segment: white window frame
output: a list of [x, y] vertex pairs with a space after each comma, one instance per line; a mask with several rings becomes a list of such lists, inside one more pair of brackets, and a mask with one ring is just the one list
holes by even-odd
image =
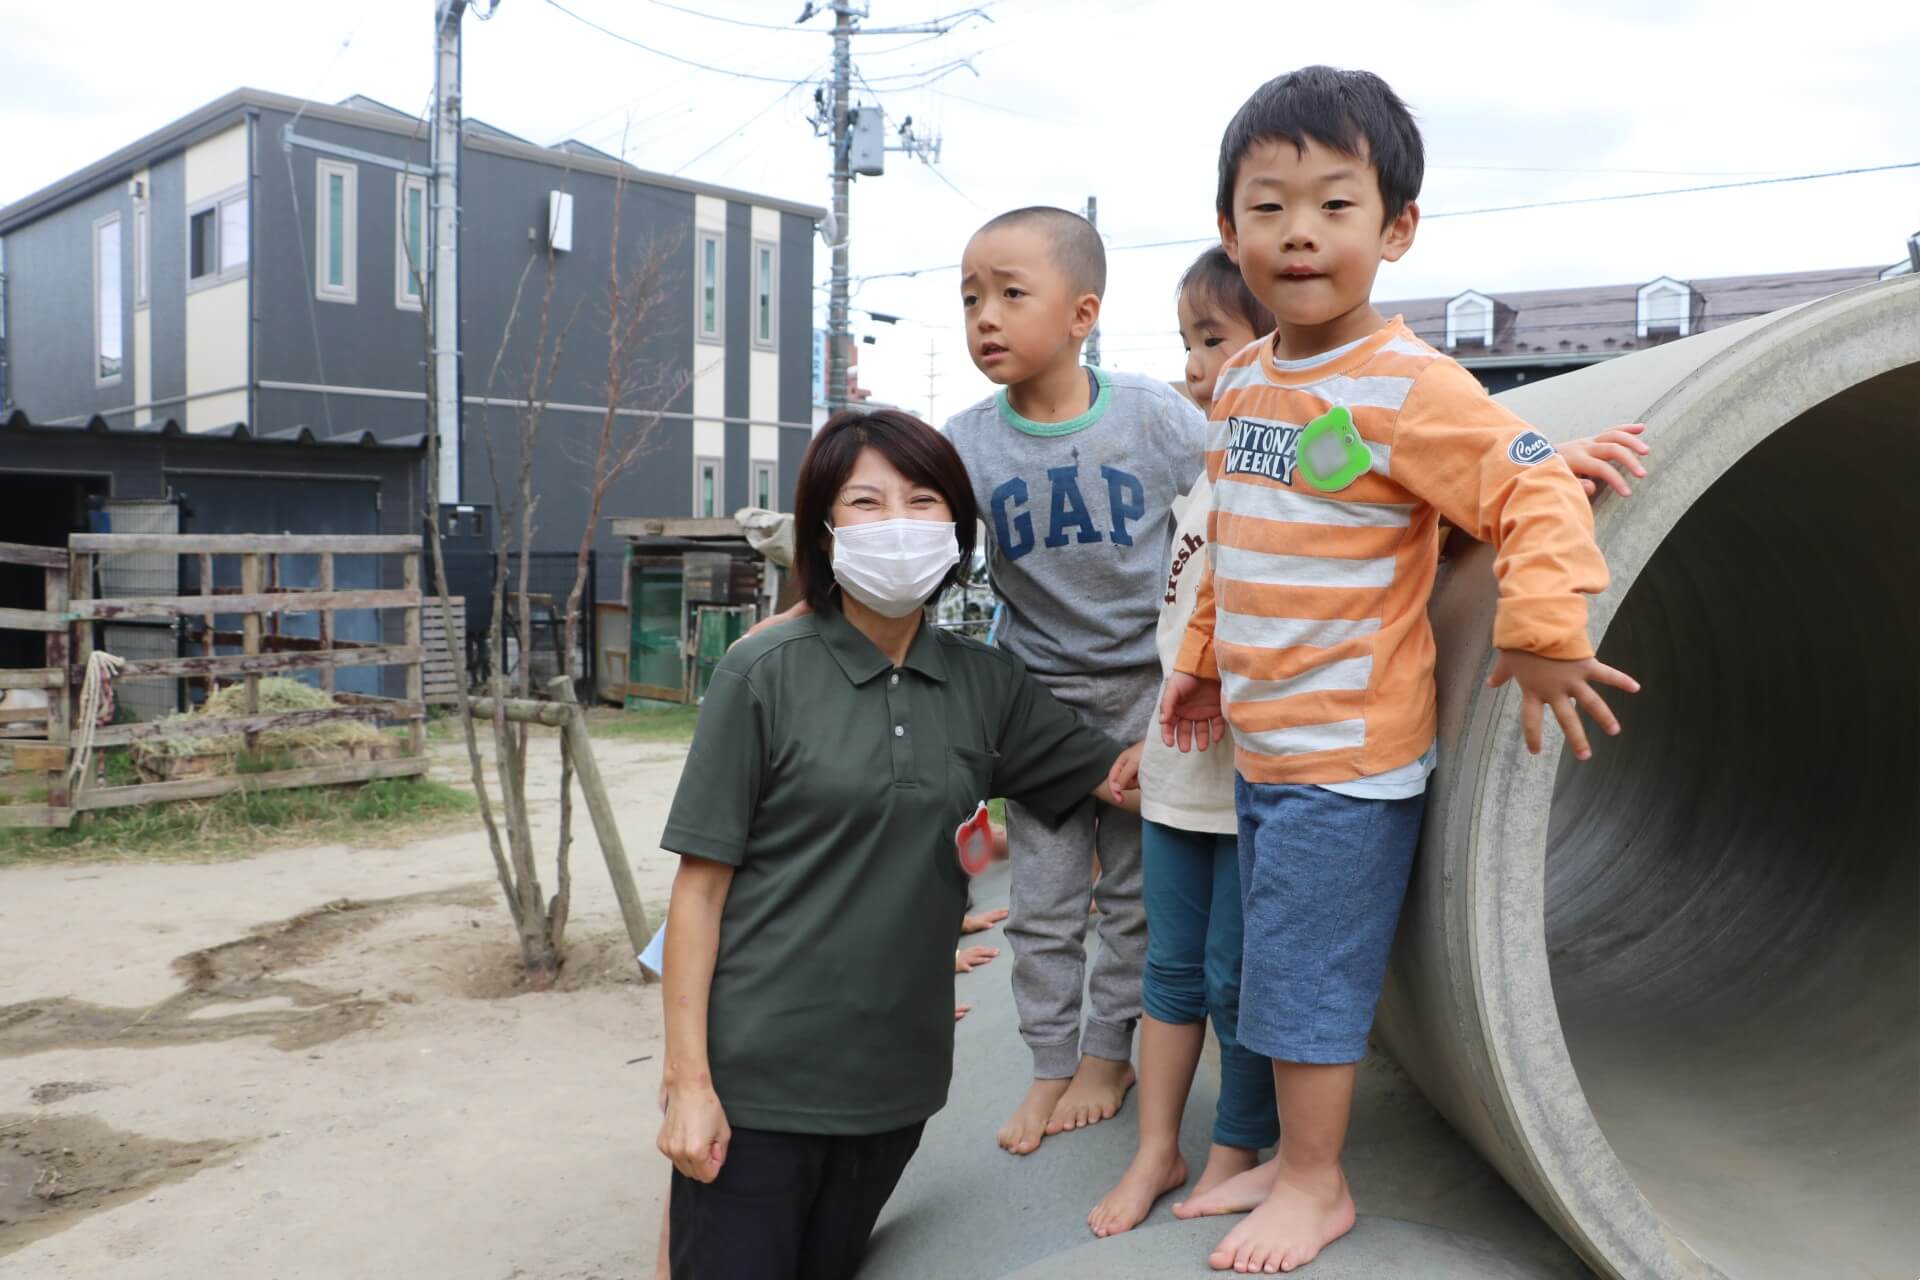
[[[321, 300], [352, 304], [357, 301], [357, 166], [337, 160], [316, 158], [316, 242], [314, 283], [317, 297]], [[337, 177], [341, 180], [343, 219], [340, 238], [344, 261], [339, 264], [341, 283], [331, 284], [329, 254], [334, 228], [331, 214], [330, 181]]]
[[133, 210], [134, 297], [133, 304], [136, 311], [146, 308], [150, 305], [151, 285], [151, 211], [148, 201], [143, 197], [135, 200]]
[[[188, 293], [221, 285], [246, 277], [249, 269], [250, 245], [242, 244], [243, 259], [230, 266], [221, 266], [227, 256], [226, 233], [227, 211], [234, 205], [248, 205], [248, 187], [242, 184], [192, 204], [186, 209], [184, 272], [187, 277]], [[212, 270], [197, 277], [192, 276], [193, 230], [196, 217], [211, 212], [215, 231], [212, 249]]]
[[[422, 310], [427, 269], [428, 239], [430, 217], [427, 182], [425, 176], [403, 173], [396, 173], [395, 304], [398, 309], [416, 311]], [[419, 260], [410, 264], [407, 240], [407, 198], [409, 191], [419, 191], [421, 198], [420, 232], [421, 251]], [[418, 292], [414, 292], [409, 286], [415, 283], [411, 270], [419, 271]]]
[[[694, 302], [696, 315], [695, 334], [700, 342], [725, 343], [725, 237], [722, 231], [701, 228], [695, 237], [696, 253]], [[712, 328], [705, 325], [704, 293], [706, 288], [705, 265], [708, 245], [713, 246], [714, 266], [714, 313]]]
[[[92, 295], [93, 332], [92, 361], [93, 385], [104, 388], [121, 384], [125, 374], [125, 305], [123, 268], [125, 247], [122, 235], [122, 216], [116, 212], [94, 220], [91, 225]], [[103, 374], [102, 366], [107, 357], [105, 344], [109, 329], [104, 314], [102, 252], [103, 235], [111, 227], [115, 250], [112, 270], [116, 314], [113, 318], [112, 332], [120, 349], [115, 373]]]
[[[1493, 299], [1476, 291], [1469, 290], [1451, 299], [1446, 305], [1446, 344], [1449, 349], [1457, 348], [1464, 341], [1476, 341], [1486, 347], [1492, 347], [1496, 308]], [[1476, 319], [1472, 313], [1477, 307], [1483, 315]]]
[[[692, 509], [693, 518], [717, 518], [725, 506], [724, 483], [724, 460], [718, 457], [704, 456], [695, 458]], [[703, 482], [710, 474], [712, 478], [714, 499], [711, 510], [703, 510]]]
[[[1663, 276], [1641, 287], [1636, 296], [1637, 337], [1647, 338], [1654, 329], [1649, 314], [1649, 304], [1656, 296], [1678, 294], [1680, 301], [1677, 332], [1681, 338], [1692, 334], [1693, 289], [1684, 282]], [[1663, 317], [1658, 324], [1658, 332], [1668, 332], [1670, 322]]]
[[[752, 276], [754, 292], [751, 299], [752, 311], [752, 346], [766, 350], [777, 350], [779, 330], [779, 296], [778, 285], [779, 263], [778, 245], [771, 241], [757, 239], [753, 244]], [[766, 299], [767, 332], [763, 335], [760, 328], [761, 310], [761, 299], [763, 291]], [[762, 271], [763, 257], [766, 264], [764, 279]]]
[[[772, 460], [757, 460], [752, 463], [753, 505], [769, 510], [777, 510], [776, 504], [778, 499], [776, 465]], [[767, 500], [760, 501], [763, 491]]]

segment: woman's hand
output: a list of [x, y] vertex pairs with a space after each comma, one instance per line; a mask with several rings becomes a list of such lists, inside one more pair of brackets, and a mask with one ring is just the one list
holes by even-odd
[[1631, 496], [1631, 489], [1621, 471], [1622, 467], [1636, 478], [1645, 478], [1648, 472], [1639, 459], [1650, 453], [1650, 445], [1640, 438], [1645, 429], [1644, 424], [1628, 424], [1602, 431], [1594, 436], [1571, 440], [1559, 446], [1558, 451], [1581, 482], [1583, 489], [1590, 498], [1598, 494], [1600, 483], [1605, 483], [1623, 497]]
[[712, 1183], [725, 1163], [732, 1133], [720, 1101], [711, 1086], [664, 1088], [665, 1114], [656, 1145], [683, 1175], [703, 1183]]

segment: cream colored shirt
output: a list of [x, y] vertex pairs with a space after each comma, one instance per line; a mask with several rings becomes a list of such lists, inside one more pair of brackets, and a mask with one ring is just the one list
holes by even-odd
[[[1141, 728], [1147, 744], [1141, 767], [1141, 813], [1146, 820], [1177, 829], [1218, 834], [1237, 833], [1234, 797], [1234, 753], [1231, 743], [1213, 744], [1206, 752], [1182, 752], [1164, 745], [1157, 720]], [[1176, 524], [1155, 638], [1163, 673], [1170, 673], [1195, 606], [1195, 591], [1207, 558], [1206, 537], [1213, 496], [1206, 476], [1202, 474], [1188, 495], [1173, 502]]]

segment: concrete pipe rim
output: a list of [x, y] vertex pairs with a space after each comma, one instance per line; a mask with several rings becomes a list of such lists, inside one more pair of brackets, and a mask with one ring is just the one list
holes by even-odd
[[[1524, 1156], [1579, 1237], [1568, 1240], [1602, 1275], [1628, 1280], [1644, 1277], [1726, 1277], [1722, 1271], [1672, 1231], [1615, 1150], [1589, 1105], [1564, 1030], [1549, 963], [1545, 908], [1548, 825], [1564, 743], [1555, 729], [1540, 757], [1528, 756], [1520, 732], [1522, 698], [1511, 685], [1488, 695], [1489, 730], [1475, 770], [1486, 783], [1470, 804], [1472, 838], [1465, 892], [1468, 955], [1479, 996], [1479, 1015], [1508, 1128], [1521, 1136]], [[1624, 598], [1692, 506], [1755, 447], [1831, 398], [1866, 380], [1920, 362], [1920, 279], [1855, 289], [1765, 320], [1734, 344], [1712, 355], [1646, 410], [1647, 439], [1665, 443], [1653, 476], [1629, 500], [1606, 499], [1596, 507], [1596, 532], [1614, 577], [1607, 592], [1591, 601], [1590, 632], [1598, 649]], [[1713, 422], [1720, 465], [1688, 465], [1687, 423]], [[1888, 351], [1842, 341], [1850, 330], [1902, 328], [1907, 340]], [[1631, 701], [1621, 709], [1625, 735], [1633, 733]]]

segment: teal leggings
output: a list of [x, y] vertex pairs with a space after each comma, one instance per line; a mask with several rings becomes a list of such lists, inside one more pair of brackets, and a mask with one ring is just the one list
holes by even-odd
[[1149, 932], [1141, 1004], [1154, 1019], [1173, 1025], [1193, 1025], [1211, 1018], [1220, 1047], [1221, 1080], [1213, 1134], [1214, 1143], [1256, 1151], [1278, 1142], [1278, 1122], [1272, 1074], [1268, 1060], [1242, 1047], [1237, 1038], [1243, 935], [1237, 837], [1169, 828], [1149, 821], [1143, 823], [1144, 898]]

